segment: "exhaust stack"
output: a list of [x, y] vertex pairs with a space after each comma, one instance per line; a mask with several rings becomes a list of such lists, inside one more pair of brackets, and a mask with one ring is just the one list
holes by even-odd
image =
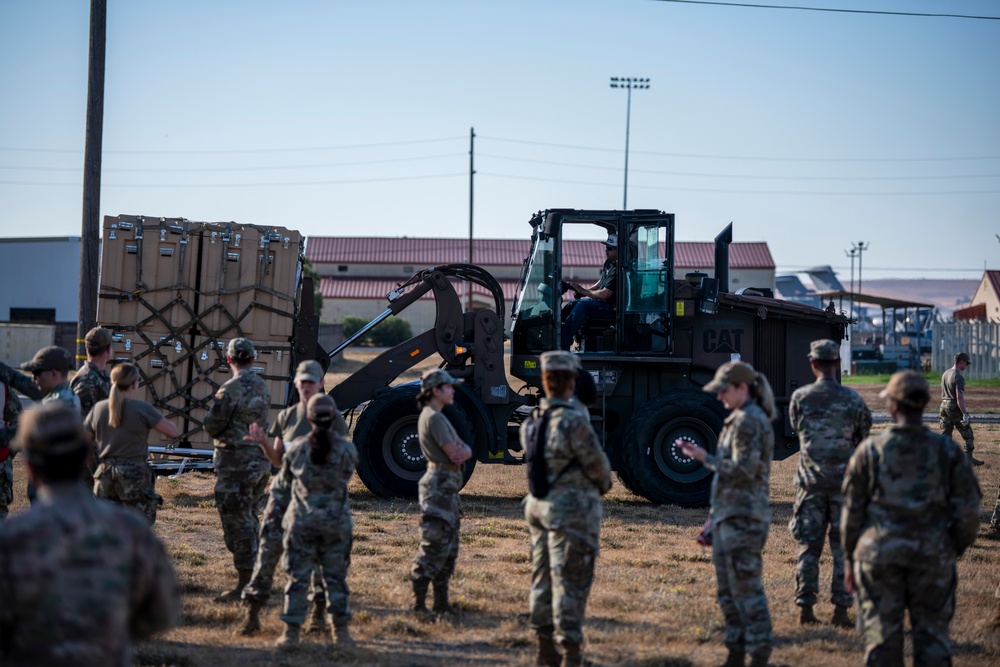
[[715, 237], [714, 276], [719, 283], [718, 291], [729, 293], [729, 246], [732, 241], [732, 222]]

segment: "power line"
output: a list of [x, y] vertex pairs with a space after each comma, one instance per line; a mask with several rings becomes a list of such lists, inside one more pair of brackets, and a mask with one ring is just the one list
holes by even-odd
[[1000, 20], [998, 16], [986, 16], [955, 14], [911, 12], [904, 12], [831, 8], [796, 6], [772, 5], [743, 3], [719, 2], [704, 0], [659, 0], [657, 1], [685, 4], [707, 5], [752, 8], [777, 9], [826, 12], [902, 16], [940, 18], [954, 18], [980, 20]]
[[[168, 189], [221, 188], [318, 186], [413, 180], [445, 178], [468, 175], [464, 172], [457, 173], [361, 179], [343, 180], [257, 183], [169, 184], [102, 184], [102, 188], [135, 188]], [[0, 185], [44, 186], [64, 187], [79, 187], [81, 183], [61, 183], [0, 180]]]
[[[948, 191], [881, 192], [845, 192], [813, 191], [739, 190], [704, 188], [687, 188], [634, 185], [630, 187], [642, 189], [683, 192], [694, 192], [720, 194], [773, 195], [843, 196], [928, 196], [1000, 194], [1000, 190]], [[615, 184], [544, 178], [526, 176], [492, 173], [479, 171], [478, 175], [519, 180], [526, 180], [603, 187], [619, 187]]]
[[[330, 150], [344, 150], [362, 148], [371, 148], [441, 142], [452, 141], [460, 139], [464, 141], [465, 137], [449, 137], [445, 138], [376, 143], [326, 146], [283, 148], [264, 148], [213, 150], [110, 150], [102, 151], [106, 154], [133, 155], [195, 155], [228, 154], [273, 153], [286, 152], [310, 152]], [[0, 147], [0, 151], [39, 153], [80, 154], [81, 150], [61, 149], [48, 149], [17, 147]]]
[[[704, 159], [715, 159], [784, 162], [916, 162], [961, 161], [1000, 160], [1000, 155], [971, 156], [957, 157], [917, 157], [905, 158], [861, 157], [835, 158], [755, 156], [681, 153], [632, 150], [633, 154]], [[514, 143], [579, 150], [620, 153], [621, 149], [574, 145], [486, 136], [480, 136], [478, 138], [502, 142]]]
[[[234, 167], [226, 167], [156, 168], [105, 168], [103, 172], [130, 173], [181, 173], [204, 172], [238, 172], [261, 171], [314, 169], [413, 161], [426, 160], [464, 156], [466, 153], [449, 153], [436, 155], [357, 161], [334, 163], [295, 165]], [[0, 165], [0, 169], [5, 170], [39, 171], [46, 172], [80, 172], [79, 168], [43, 167], [25, 167]]]
[[[773, 176], [764, 176], [745, 174], [724, 174], [717, 173], [629, 169], [635, 173], [641, 173], [661, 175], [756, 180], [801, 180], [806, 181], [813, 180], [820, 181], [827, 180], [850, 181], [905, 180], [946, 180], [988, 178], [1000, 178], [1000, 173], [992, 174], [949, 175], [943, 176], [785, 176], [781, 175]], [[618, 171], [617, 167], [578, 164], [490, 154], [478, 153], [480, 157], [539, 164], [610, 171]]]

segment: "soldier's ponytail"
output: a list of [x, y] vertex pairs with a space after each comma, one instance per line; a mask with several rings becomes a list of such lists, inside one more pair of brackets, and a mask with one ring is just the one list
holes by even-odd
[[320, 421], [313, 423], [313, 428], [309, 436], [311, 447], [311, 462], [316, 465], [321, 465], [325, 464], [332, 447], [333, 440], [332, 421]]
[[748, 385], [751, 396], [770, 420], [774, 420], [777, 415], [773, 391], [766, 377], [761, 373], [757, 371], [755, 381]]
[[319, 393], [309, 399], [307, 407], [307, 416], [312, 428], [308, 437], [311, 445], [310, 452], [310, 457], [313, 464], [318, 465], [325, 464], [332, 447], [334, 436], [332, 428], [336, 418], [336, 405], [332, 398], [325, 394]]
[[122, 393], [128, 391], [139, 378], [139, 372], [138, 367], [130, 363], [121, 363], [114, 367], [110, 376], [112, 386], [110, 390], [109, 401], [109, 425], [116, 428], [121, 425], [125, 398]]

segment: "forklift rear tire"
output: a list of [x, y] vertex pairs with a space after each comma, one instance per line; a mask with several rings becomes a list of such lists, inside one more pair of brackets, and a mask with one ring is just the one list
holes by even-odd
[[[426, 461], [420, 449], [417, 424], [419, 415], [416, 399], [419, 389], [416, 385], [403, 385], [387, 392], [372, 401], [361, 413], [353, 438], [359, 454], [358, 474], [365, 486], [376, 495], [384, 498], [401, 497], [417, 497], [419, 480], [426, 470]], [[471, 425], [465, 411], [456, 404], [445, 408], [443, 412], [465, 442], [474, 442]], [[475, 456], [465, 463], [463, 486], [472, 475], [476, 462]]]
[[680, 440], [692, 441], [713, 454], [726, 415], [722, 404], [706, 393], [692, 389], [670, 391], [655, 397], [642, 406], [634, 415], [626, 428], [624, 458], [627, 476], [636, 493], [657, 504], [672, 504], [684, 507], [706, 507], [710, 502], [711, 472], [695, 460], [684, 455], [676, 444]]

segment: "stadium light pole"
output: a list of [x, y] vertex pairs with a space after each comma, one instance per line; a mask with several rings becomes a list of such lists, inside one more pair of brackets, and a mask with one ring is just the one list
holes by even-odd
[[627, 209], [628, 160], [629, 149], [630, 115], [631, 95], [632, 89], [648, 89], [650, 86], [650, 78], [622, 77], [610, 77], [610, 88], [623, 88], [627, 90], [627, 106], [626, 129], [624, 181], [623, 209]]

